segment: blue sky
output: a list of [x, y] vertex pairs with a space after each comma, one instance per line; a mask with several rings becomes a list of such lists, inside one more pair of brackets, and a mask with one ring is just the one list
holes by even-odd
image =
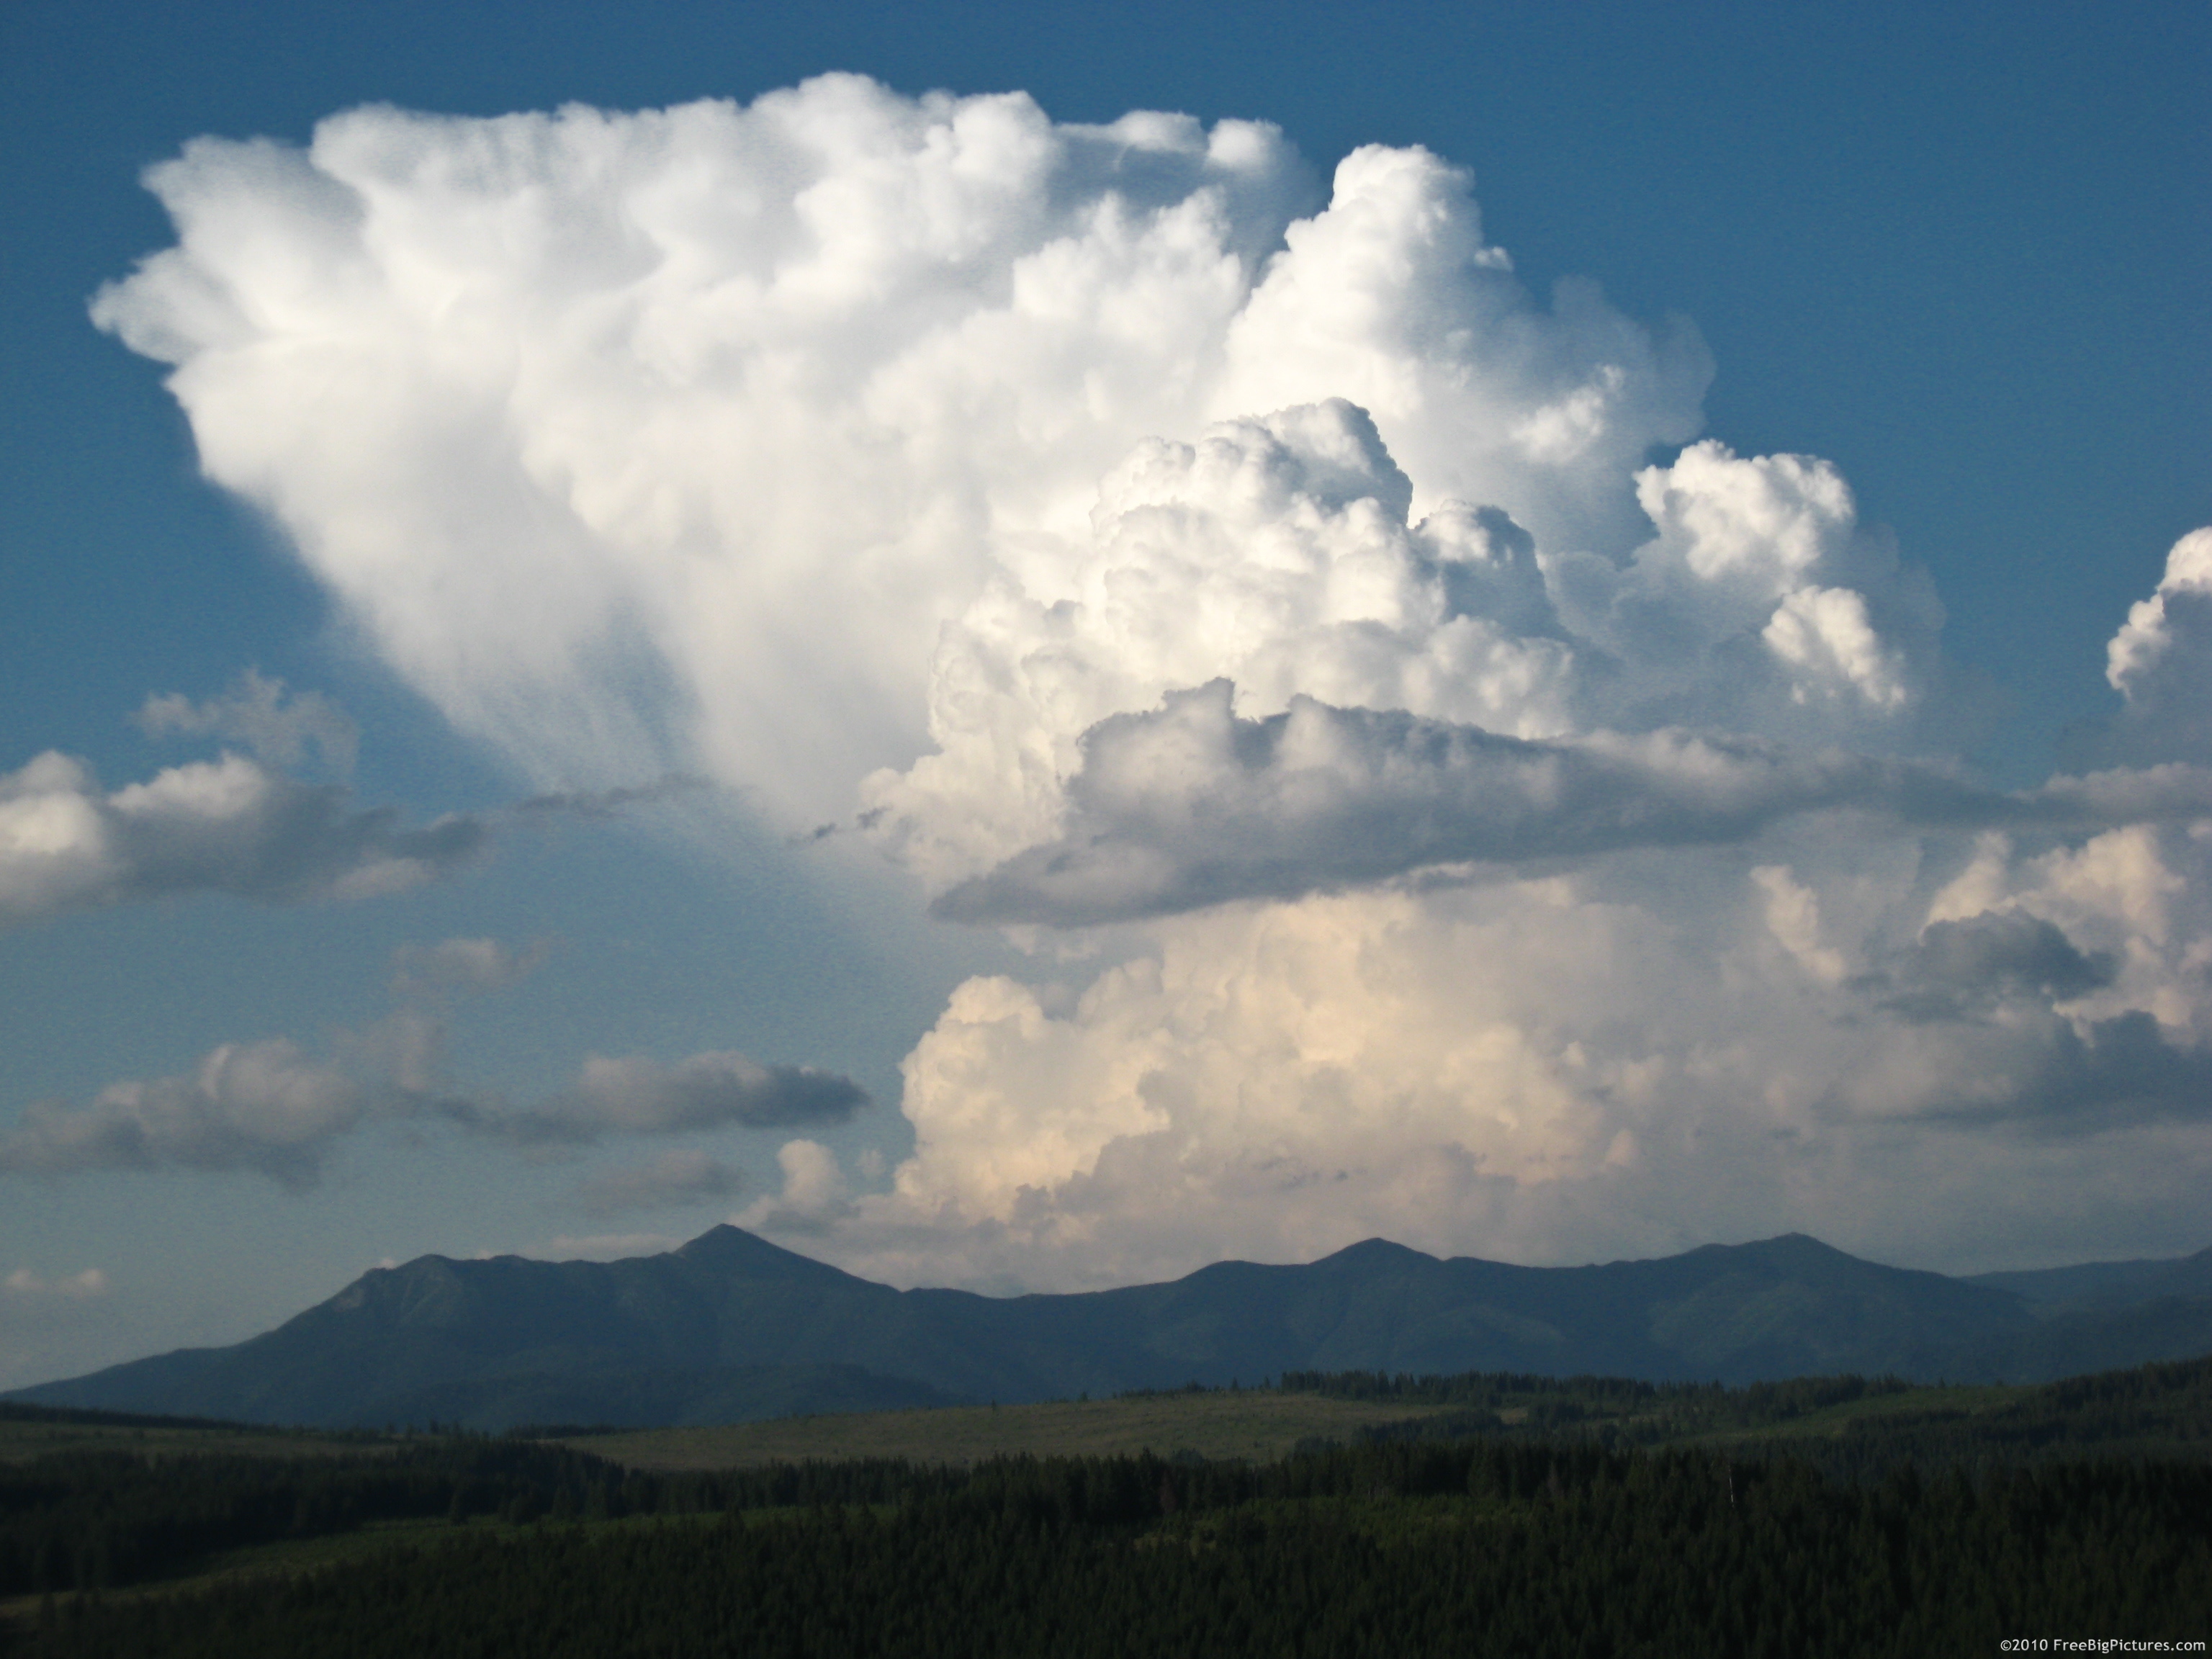
[[[1222, 1254], [1314, 1254], [1372, 1231], [1522, 1261], [1635, 1253], [1797, 1226], [1884, 1258], [1943, 1268], [2201, 1246], [2185, 1177], [2206, 1159], [2201, 890], [2185, 811], [2119, 812], [2019, 830], [2020, 800], [2058, 769], [2197, 758], [2177, 595], [2132, 704], [2107, 678], [2107, 644], [2212, 514], [2212, 332], [2204, 318], [2211, 32], [2200, 7], [1139, 7], [1075, 19], [1022, 8], [658, 7], [640, 19], [563, 5], [173, 8], [20, 3], [0, 20], [9, 483], [0, 501], [0, 774], [50, 750], [80, 758], [108, 791], [242, 750], [241, 674], [329, 702], [358, 732], [349, 773], [308, 749], [264, 764], [349, 811], [392, 808], [404, 831], [460, 814], [486, 838], [474, 854], [337, 897], [344, 876], [242, 897], [186, 881], [100, 890], [0, 933], [0, 1133], [41, 1103], [89, 1123], [102, 1090], [191, 1077], [222, 1046], [289, 1041], [299, 1066], [362, 1092], [289, 1181], [243, 1152], [63, 1153], [21, 1128], [0, 1175], [0, 1384], [187, 1342], [234, 1340], [327, 1292], [366, 1265], [424, 1252], [562, 1249], [560, 1240], [681, 1237], [733, 1212], [817, 1252], [903, 1280], [1052, 1286], [1179, 1271]], [[1544, 742], [1596, 734], [1747, 734], [1932, 764], [1961, 761], [1993, 803], [1864, 834], [1785, 790], [1756, 830], [1698, 817], [1687, 848], [1608, 845], [1421, 899], [1423, 872], [1464, 860], [1372, 853], [1373, 824], [1332, 817], [1282, 852], [1272, 888], [1231, 880], [1110, 793], [1100, 760], [1059, 821], [1179, 872], [1170, 901], [1089, 887], [1080, 926], [1014, 863], [1024, 835], [1007, 779], [909, 771], [960, 710], [884, 702], [845, 771], [762, 758], [781, 710], [794, 733], [843, 706], [820, 599], [727, 619], [799, 663], [787, 688], [763, 673], [733, 694], [682, 620], [645, 628], [639, 688], [567, 684], [578, 707], [674, 723], [628, 767], [571, 740], [574, 716], [468, 714], [447, 635], [401, 637], [368, 578], [301, 558], [340, 510], [314, 498], [288, 450], [253, 463], [274, 495], [209, 481], [198, 463], [212, 419], [87, 310], [178, 229], [138, 176], [191, 139], [309, 142], [319, 120], [361, 106], [479, 118], [573, 105], [632, 112], [715, 97], [744, 103], [830, 70], [872, 76], [890, 95], [1024, 92], [1058, 124], [1105, 124], [1133, 109], [1273, 123], [1263, 239], [1328, 203], [1339, 159], [1363, 145], [1418, 146], [1471, 171], [1483, 245], [1510, 251], [1516, 326], [1596, 375], [1553, 284], [1601, 286], [1607, 337], [1709, 354], [1711, 384], [1654, 360], [1632, 454], [1579, 483], [1454, 467], [1451, 417], [1391, 412], [1356, 357], [1237, 370], [1261, 403], [1136, 400], [1066, 462], [1068, 503], [1010, 532], [976, 460], [999, 535], [915, 565], [984, 663], [1016, 659], [970, 604], [991, 567], [1041, 599], [1058, 579], [1019, 537], [1059, 535], [1142, 440], [1189, 443], [1223, 416], [1342, 396], [1376, 426], [1269, 428], [1245, 453], [1313, 500], [1315, 444], [1407, 474], [1420, 515], [1463, 488], [1534, 532], [1567, 713], [1471, 701], [1473, 683], [1395, 700], [1310, 677], [1259, 690], [1273, 657], [1243, 644], [1184, 641], [1152, 680], [1100, 708], [1141, 749], [1160, 698], [1229, 673], [1237, 719], [1263, 723], [1302, 696]], [[1708, 679], [1570, 605], [1565, 555], [1626, 563], [1651, 526], [1636, 515], [1628, 475], [1670, 465], [1685, 501], [1753, 486], [1682, 447], [1700, 434], [1743, 457], [1821, 457], [1848, 483], [1856, 513], [1751, 623], [1716, 621]], [[1816, 638], [1849, 667], [1818, 593], [1866, 595], [1875, 629], [1856, 694], [1884, 720], [1803, 714], [1809, 681], [1722, 696], [1728, 640]], [[726, 1064], [688, 1095], [688, 1061], [737, 1054], [850, 1079], [872, 1099], [856, 1112], [781, 1106]], [[1863, 1053], [1762, 1033], [1899, 1021], [1919, 1071], [1875, 1087]], [[1796, 969], [1788, 1009], [1682, 990], [1662, 1006], [1636, 976], [1705, 961], [1718, 985]], [[929, 920], [939, 897], [1001, 865], [1012, 933]], [[708, 785], [604, 811], [514, 811], [550, 792], [645, 787], [680, 773]], [[1548, 994], [1587, 1012], [1540, 1019], [1483, 977], [1507, 939]], [[1586, 665], [1602, 656], [1656, 691], [1605, 704]], [[131, 716], [161, 695], [208, 729], [150, 736]], [[1710, 578], [1719, 544], [1683, 509], [1680, 568]], [[1531, 422], [1550, 391], [1459, 380]], [[426, 1082], [379, 1047], [440, 1030]], [[1433, 1061], [1417, 1080], [1375, 1084], [1379, 1046]], [[430, 577], [476, 556], [465, 528], [422, 553]], [[1665, 784], [1656, 760], [1599, 772], [1605, 790]], [[1457, 1013], [1425, 992], [1395, 1003], [1376, 988], [1465, 981]], [[817, 817], [905, 828], [787, 842]], [[590, 1057], [661, 1067], [594, 1085]], [[1001, 279], [963, 265], [933, 304]], [[1235, 1019], [1190, 988], [1246, 988]], [[337, 381], [333, 450], [356, 441]]]

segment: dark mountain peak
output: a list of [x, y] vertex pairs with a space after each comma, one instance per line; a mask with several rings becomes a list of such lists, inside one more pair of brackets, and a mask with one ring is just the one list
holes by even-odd
[[1437, 1258], [1378, 1237], [1361, 1241], [1321, 1259], [1316, 1265], [1339, 1264], [1370, 1270], [1391, 1266], [1402, 1266], [1420, 1263], [1435, 1264]]
[[719, 1273], [757, 1279], [808, 1279], [847, 1281], [852, 1277], [830, 1265], [784, 1249], [734, 1225], [722, 1223], [670, 1253], [676, 1260]]
[[1716, 1243], [1698, 1247], [1680, 1256], [1658, 1259], [1661, 1263], [1679, 1261], [1726, 1265], [1729, 1267], [1789, 1274], [1832, 1274], [1839, 1271], [1902, 1272], [1853, 1255], [1804, 1233], [1794, 1232], [1735, 1244]]
[[1850, 1262], [1864, 1266], [1863, 1261], [1802, 1232], [1790, 1232], [1768, 1239], [1748, 1242], [1741, 1245], [1717, 1247], [1726, 1252], [1754, 1260], [1781, 1265], [1796, 1266], [1811, 1263], [1830, 1264]]

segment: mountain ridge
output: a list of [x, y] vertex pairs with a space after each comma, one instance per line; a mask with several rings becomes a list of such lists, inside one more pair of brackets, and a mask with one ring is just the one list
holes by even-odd
[[649, 1424], [992, 1400], [1021, 1401], [1278, 1376], [1287, 1370], [1504, 1371], [1739, 1383], [1844, 1370], [1926, 1379], [2027, 1381], [2212, 1350], [2211, 1250], [2166, 1263], [2099, 1264], [1984, 1282], [1865, 1261], [1803, 1234], [1574, 1267], [1530, 1267], [1470, 1257], [1438, 1258], [1380, 1237], [1360, 1241], [1308, 1264], [1216, 1261], [1175, 1281], [1011, 1297], [877, 1284], [725, 1224], [666, 1253], [606, 1262], [426, 1256], [370, 1272], [270, 1331], [228, 1348], [180, 1350], [5, 1395], [35, 1403], [336, 1425], [440, 1420], [490, 1429], [551, 1419]]

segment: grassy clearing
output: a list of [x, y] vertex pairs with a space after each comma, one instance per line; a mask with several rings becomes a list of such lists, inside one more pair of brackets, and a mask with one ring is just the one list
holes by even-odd
[[[1278, 1460], [1311, 1437], [1351, 1443], [1367, 1427], [1454, 1414], [1453, 1409], [1429, 1402], [1351, 1401], [1317, 1395], [1255, 1390], [1115, 1398], [1106, 1401], [815, 1416], [726, 1426], [629, 1431], [564, 1442], [630, 1468], [655, 1472], [705, 1471], [818, 1460], [880, 1457], [963, 1466], [997, 1455], [1073, 1455], [1193, 1452], [1210, 1459]], [[1656, 1428], [1659, 1443], [1715, 1447], [1784, 1438], [1841, 1437], [1858, 1420], [1981, 1415], [2012, 1405], [2033, 1391], [2024, 1387], [1928, 1387], [1868, 1397], [1808, 1413], [1798, 1418], [1748, 1426], [1693, 1427], [1666, 1409], [1620, 1414], [1595, 1412], [1561, 1431], [1573, 1437], [1612, 1422], [1639, 1438]], [[1531, 1409], [1516, 1404], [1497, 1413], [1508, 1429], [1529, 1430]]]
[[1001, 1454], [1050, 1456], [1194, 1453], [1209, 1458], [1271, 1462], [1288, 1455], [1308, 1437], [1350, 1441], [1361, 1428], [1436, 1414], [1431, 1405], [1344, 1401], [1316, 1395], [1245, 1390], [998, 1407], [957, 1407], [793, 1418], [726, 1426], [645, 1430], [574, 1438], [563, 1443], [633, 1468], [659, 1472], [722, 1469], [816, 1460], [900, 1458], [920, 1463], [966, 1465]]

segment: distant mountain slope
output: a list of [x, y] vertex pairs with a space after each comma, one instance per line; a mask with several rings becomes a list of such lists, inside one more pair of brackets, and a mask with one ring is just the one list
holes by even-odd
[[2163, 1297], [2131, 1306], [2094, 1307], [2053, 1316], [2028, 1331], [1977, 1338], [1964, 1343], [1945, 1375], [1953, 1382], [2044, 1381], [2168, 1360], [2212, 1355], [2212, 1297]]
[[2093, 1309], [2115, 1310], [2164, 1297], [2212, 1298], [2212, 1247], [2191, 1255], [2176, 1260], [2143, 1260], [2091, 1263], [2051, 1269], [1994, 1273], [1974, 1276], [1965, 1282], [2016, 1294], [2033, 1310], [2046, 1312]]
[[2164, 1293], [2172, 1276], [2134, 1274], [2148, 1293], [2131, 1308], [2118, 1281], [2099, 1280], [2106, 1301], [2043, 1317], [2014, 1289], [1871, 1264], [1799, 1235], [1656, 1260], [1554, 1269], [1435, 1257], [1375, 1239], [1305, 1266], [1219, 1262], [1174, 1282], [1081, 1294], [993, 1298], [948, 1289], [896, 1291], [724, 1225], [668, 1254], [607, 1263], [427, 1257], [369, 1274], [273, 1331], [228, 1349], [180, 1351], [11, 1395], [40, 1403], [328, 1425], [458, 1421], [483, 1428], [552, 1420], [668, 1425], [991, 1398], [1012, 1402], [1308, 1370], [1516, 1371], [1742, 1382], [1842, 1370], [1927, 1378], [2031, 1380], [2212, 1350], [2212, 1303]]

